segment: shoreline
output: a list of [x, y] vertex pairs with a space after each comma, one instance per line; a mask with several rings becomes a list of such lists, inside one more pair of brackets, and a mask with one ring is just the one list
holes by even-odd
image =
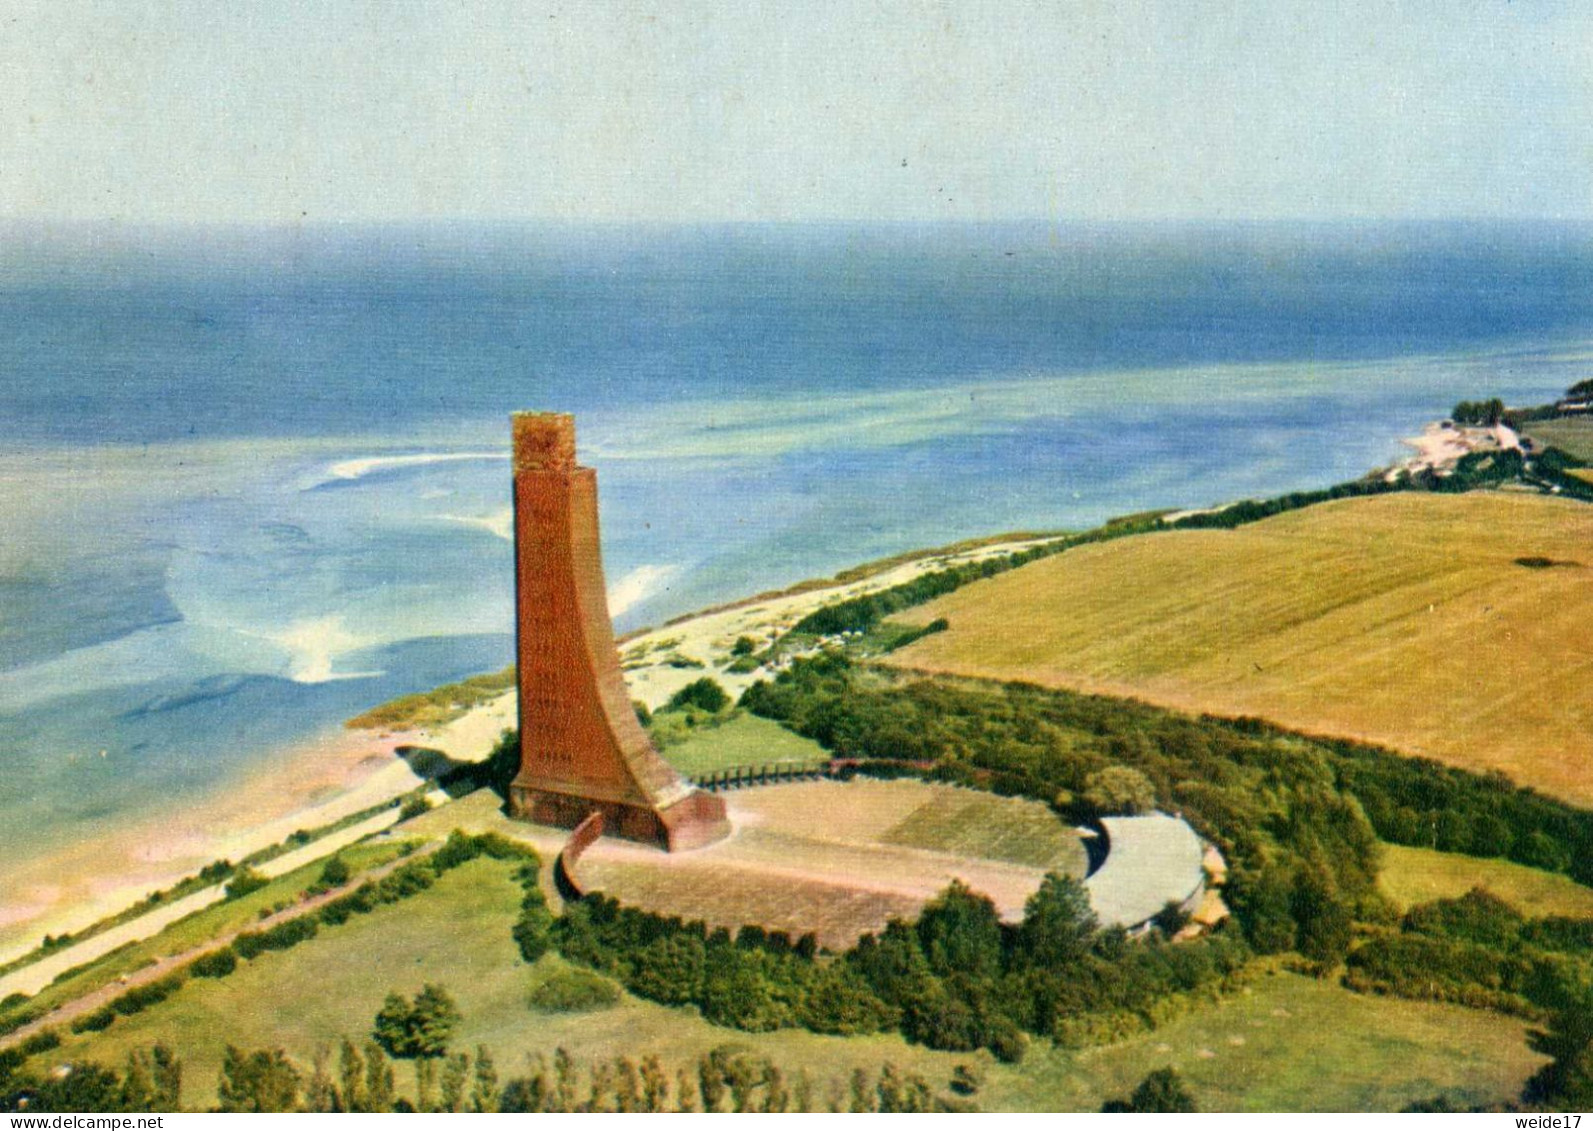
[[286, 840], [294, 831], [326, 825], [414, 790], [427, 780], [413, 771], [398, 750], [412, 745], [438, 750], [459, 761], [478, 761], [488, 754], [513, 715], [502, 696], [456, 721], [437, 729], [387, 732], [349, 731], [340, 725], [265, 756], [248, 773], [208, 796], [163, 814], [94, 832], [61, 849], [22, 862], [8, 878], [7, 901], [0, 908], [0, 962], [12, 961], [35, 949], [46, 934], [74, 933], [137, 905], [153, 891], [166, 888], [219, 859], [237, 860]]
[[[504, 729], [516, 725], [513, 687], [438, 727], [383, 731], [328, 727], [313, 737], [270, 753], [237, 781], [165, 815], [97, 831], [69, 846], [24, 862], [11, 880], [8, 904], [0, 905], [0, 964], [36, 949], [43, 936], [75, 932], [135, 906], [155, 890], [165, 888], [219, 859], [236, 860], [283, 841], [295, 831], [329, 824], [357, 811], [392, 800], [425, 783], [399, 752], [406, 746], [429, 748], [463, 763], [484, 760]], [[770, 677], [769, 666], [741, 673], [726, 670], [737, 638], [750, 637], [764, 648], [818, 606], [895, 586], [935, 570], [1019, 551], [1066, 535], [1013, 532], [908, 552], [673, 618], [660, 627], [635, 630], [616, 640], [631, 697], [655, 711], [687, 683], [711, 675], [735, 698], [755, 681]], [[1418, 436], [1401, 439], [1416, 454], [1368, 475], [1406, 474], [1425, 467], [1443, 474], [1460, 456], [1476, 450], [1515, 448], [1520, 439], [1506, 428], [1462, 429], [1433, 421]]]
[[[74, 933], [127, 909], [220, 858], [235, 860], [283, 841], [296, 830], [317, 827], [411, 791], [427, 780], [412, 770], [398, 750], [411, 746], [441, 751], [455, 761], [480, 761], [489, 754], [503, 730], [516, 725], [513, 688], [432, 729], [354, 730], [338, 725], [264, 757], [246, 775], [211, 794], [165, 814], [93, 832], [69, 846], [23, 862], [9, 878], [7, 902], [0, 906], [0, 964], [27, 955], [47, 935]], [[731, 646], [743, 634], [767, 641], [822, 604], [889, 587], [946, 566], [1013, 552], [1052, 538], [1020, 535], [1013, 541], [981, 541], [915, 552], [861, 577], [804, 582], [775, 595], [760, 595], [689, 614], [664, 626], [628, 635], [619, 645], [622, 657], [650, 651], [649, 661], [624, 664], [632, 697], [655, 709], [690, 681], [709, 674], [735, 695], [770, 671], [725, 672]], [[678, 668], [667, 657], [688, 655], [703, 666]]]

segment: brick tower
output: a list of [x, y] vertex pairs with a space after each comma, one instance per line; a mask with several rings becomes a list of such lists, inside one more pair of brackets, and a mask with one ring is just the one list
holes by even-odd
[[609, 616], [601, 561], [595, 471], [575, 464], [574, 418], [564, 414], [518, 413], [512, 417], [521, 753], [521, 767], [509, 790], [511, 815], [543, 824], [572, 827], [594, 811], [602, 811], [604, 832], [674, 850], [697, 847], [721, 839], [730, 831], [722, 799], [694, 789], [662, 759], [637, 721], [621, 671]]

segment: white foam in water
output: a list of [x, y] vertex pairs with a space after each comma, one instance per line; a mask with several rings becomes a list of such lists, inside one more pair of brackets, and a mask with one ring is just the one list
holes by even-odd
[[325, 476], [306, 488], [322, 485], [328, 482], [357, 480], [378, 471], [423, 466], [434, 464], [467, 461], [501, 460], [506, 461], [509, 457], [507, 452], [465, 452], [461, 453], [424, 453], [396, 456], [359, 457], [338, 462], [326, 468]]
[[641, 565], [630, 571], [608, 587], [608, 600], [610, 615], [616, 617], [627, 611], [655, 593], [672, 577], [680, 571], [680, 565]]
[[[513, 542], [513, 512], [511, 508], [504, 508], [489, 515], [481, 516], [442, 514], [435, 516], [440, 520], [477, 528], [506, 541]], [[436, 496], [422, 495], [423, 498]]]
[[346, 630], [343, 617], [335, 614], [323, 617], [296, 620], [281, 632], [270, 634], [267, 638], [288, 650], [290, 654], [287, 675], [293, 682], [309, 684], [352, 679], [375, 678], [385, 673], [378, 671], [334, 673], [335, 662], [340, 656], [366, 648], [377, 641], [360, 637]]

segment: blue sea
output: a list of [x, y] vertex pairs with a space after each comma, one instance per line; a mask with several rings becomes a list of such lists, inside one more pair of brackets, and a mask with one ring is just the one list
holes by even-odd
[[1593, 372], [1593, 228], [1502, 225], [573, 228], [471, 227], [269, 230], [0, 229], [0, 856], [12, 858], [235, 779], [271, 752], [389, 697], [509, 663], [512, 654], [507, 415], [518, 408], [575, 412], [583, 461], [598, 468], [611, 605], [622, 630], [899, 551], [1003, 530], [1081, 528], [1141, 508], [1196, 506], [1337, 482], [1400, 458], [1400, 441], [1463, 397], [1537, 403]]

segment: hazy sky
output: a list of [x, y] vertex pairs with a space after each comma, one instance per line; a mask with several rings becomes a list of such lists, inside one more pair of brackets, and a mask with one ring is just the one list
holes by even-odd
[[8, 0], [0, 9], [0, 217], [181, 221], [383, 220], [445, 217], [632, 220], [1593, 216], [1593, 4], [1443, 0], [1405, 4], [1327, 0], [1054, 2], [879, 3], [872, 0], [640, 4], [316, 0]]

